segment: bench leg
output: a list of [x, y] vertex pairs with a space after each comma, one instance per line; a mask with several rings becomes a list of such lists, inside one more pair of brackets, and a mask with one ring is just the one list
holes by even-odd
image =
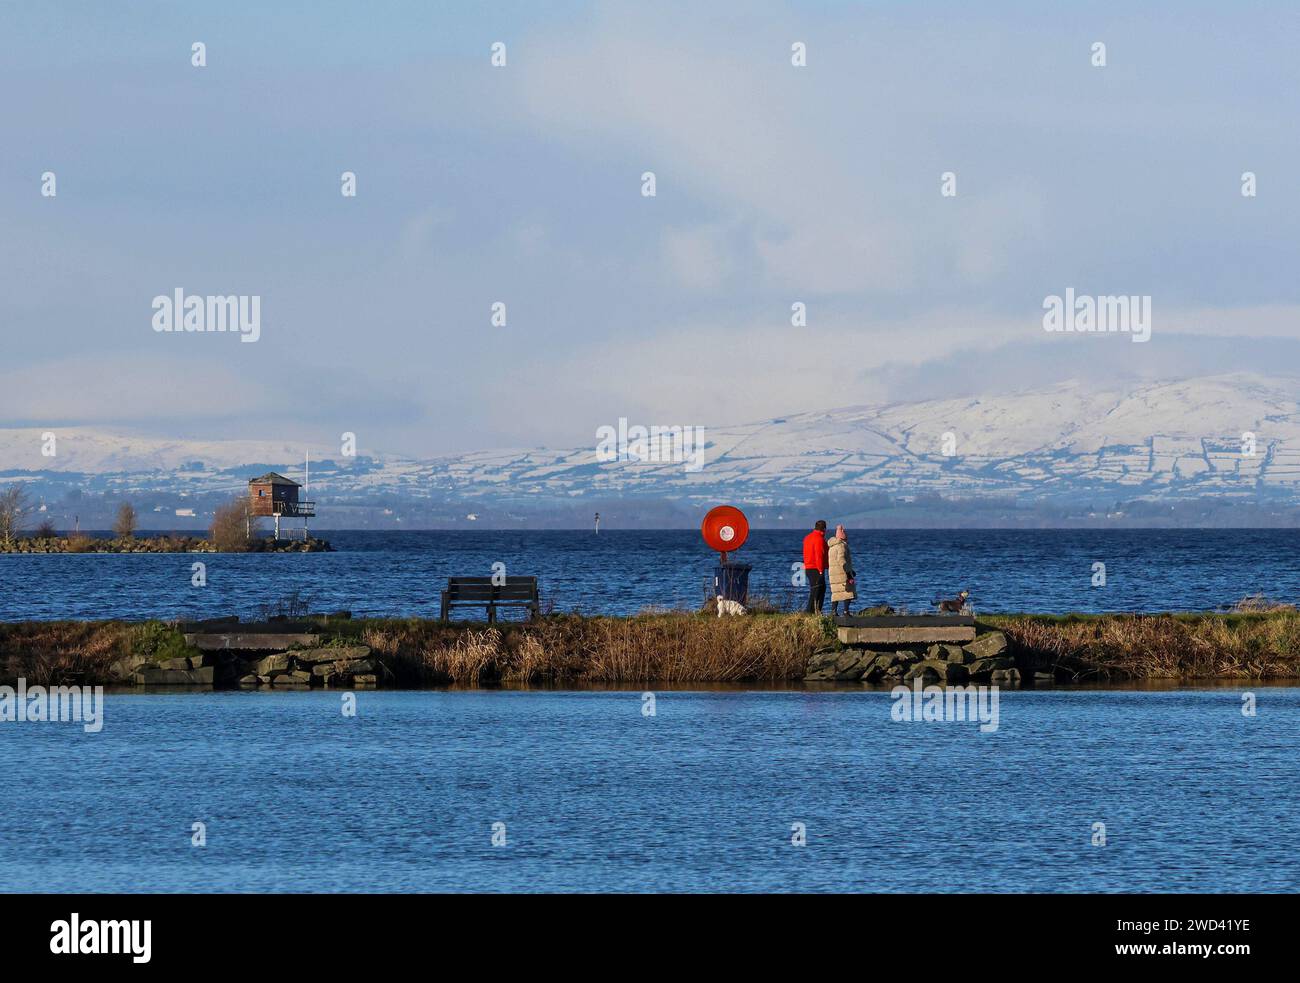
[[440, 618], [441, 621], [448, 621], [449, 607], [448, 593], [444, 590], [441, 595]]
[[488, 604], [488, 624], [494, 624], [496, 620], [496, 604]]

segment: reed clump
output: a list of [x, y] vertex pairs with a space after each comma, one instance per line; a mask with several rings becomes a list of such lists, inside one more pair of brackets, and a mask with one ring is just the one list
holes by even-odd
[[474, 684], [496, 682], [532, 684], [570, 682], [621, 684], [649, 682], [672, 683], [744, 681], [776, 681], [802, 678], [810, 655], [828, 642], [824, 621], [812, 616], [758, 616], [710, 618], [682, 613], [647, 613], [628, 618], [556, 616], [523, 623], [492, 626], [450, 625], [421, 621], [367, 623], [361, 630], [360, 640], [385, 657], [385, 664], [407, 682]]
[[1211, 614], [1108, 615], [1075, 615], [1060, 617], [1021, 615], [985, 619], [1004, 631], [1015, 652], [1041, 664], [1054, 664], [1070, 670], [1080, 679], [1179, 679], [1300, 677], [1300, 613], [1288, 605], [1261, 610]]
[[110, 664], [131, 653], [135, 625], [116, 621], [49, 621], [8, 624], [0, 623], [0, 682], [23, 678], [33, 685], [79, 682], [94, 684], [107, 682]]

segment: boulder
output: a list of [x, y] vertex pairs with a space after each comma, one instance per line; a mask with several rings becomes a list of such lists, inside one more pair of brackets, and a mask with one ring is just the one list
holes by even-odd
[[835, 665], [841, 654], [838, 649], [824, 649], [813, 653], [808, 662], [805, 679], [832, 679], [835, 671]]
[[968, 677], [968, 673], [966, 668], [963, 664], [950, 661], [944, 663], [946, 668], [941, 674], [941, 680], [948, 683], [963, 683], [967, 681]]
[[255, 686], [259, 685], [260, 681], [258, 676], [253, 674], [249, 674], [243, 676], [238, 679], [238, 684], [241, 686]]
[[947, 665], [936, 660], [926, 660], [915, 664], [906, 670], [903, 678], [908, 683], [920, 677], [924, 682], [937, 682], [940, 677], [936, 666]]
[[938, 644], [930, 646], [925, 657], [929, 660], [950, 662], [962, 664], [970, 660], [970, 656], [965, 652], [961, 646], [950, 644]]
[[[343, 661], [360, 660], [370, 655], [370, 648], [366, 646], [349, 646], [345, 647], [331, 647], [297, 650], [290, 653], [295, 660], [304, 665], [313, 665]], [[813, 661], [818, 656], [814, 655], [810, 662], [810, 669]]]
[[1015, 669], [1015, 660], [1007, 656], [977, 659], [966, 667], [971, 676], [978, 676], [1001, 670]]
[[342, 661], [334, 663], [336, 670], [341, 674], [347, 675], [376, 673], [378, 669], [377, 663], [372, 659], [360, 659], [362, 660]]
[[190, 660], [185, 657], [164, 660], [159, 663], [159, 667], [166, 670], [187, 670], [191, 668]]
[[937, 659], [926, 659], [911, 666], [904, 675], [904, 681], [910, 682], [917, 678], [921, 678], [925, 682], [936, 682], [955, 683], [965, 681], [968, 676], [964, 665]]
[[963, 647], [966, 652], [975, 660], [1001, 656], [1007, 649], [1007, 640], [1003, 632], [990, 632], [977, 638]]
[[154, 666], [142, 666], [133, 677], [136, 684], [148, 686], [197, 686], [212, 687], [214, 671], [211, 666], [195, 670], [183, 669], [166, 669]]
[[128, 680], [132, 678], [139, 668], [149, 663], [147, 657], [139, 655], [130, 655], [111, 664], [108, 671], [111, 678], [118, 680]]
[[371, 674], [364, 674], [353, 677], [353, 684], [357, 686], [372, 686], [377, 685], [378, 681], [377, 675]]
[[859, 663], [842, 670], [836, 671], [831, 678], [836, 681], [855, 681], [861, 679], [867, 668]]
[[862, 662], [863, 670], [859, 678], [862, 682], [872, 681], [880, 677], [884, 672], [887, 667], [886, 661], [882, 659], [881, 655], [872, 653]]
[[266, 656], [254, 664], [258, 675], [270, 675], [277, 672], [286, 671], [290, 668], [290, 653], [282, 652]]
[[1018, 669], [1013, 668], [1009, 669], [1002, 669], [994, 671], [991, 676], [991, 682], [996, 685], [1002, 685], [1015, 686], [1019, 684], [1020, 680], [1020, 674]]
[[865, 681], [877, 681], [887, 676], [896, 677], [901, 677], [909, 663], [909, 659], [899, 653], [889, 652], [871, 653], [872, 657], [866, 664], [861, 679]]

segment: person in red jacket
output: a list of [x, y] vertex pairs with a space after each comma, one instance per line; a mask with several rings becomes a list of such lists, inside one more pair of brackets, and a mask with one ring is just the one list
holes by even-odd
[[803, 562], [809, 595], [805, 612], [820, 614], [823, 608], [826, 590], [827, 546], [825, 535], [827, 524], [825, 520], [818, 520], [813, 530], [803, 539]]

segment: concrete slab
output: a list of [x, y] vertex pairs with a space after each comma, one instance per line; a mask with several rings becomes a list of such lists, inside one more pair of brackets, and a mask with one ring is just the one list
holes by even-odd
[[866, 628], [838, 627], [838, 640], [844, 645], [906, 645], [950, 642], [957, 643], [973, 641], [977, 635], [974, 624], [926, 627], [882, 627]]
[[320, 638], [319, 634], [297, 633], [257, 633], [241, 631], [218, 633], [202, 633], [188, 634], [184, 636], [186, 643], [202, 651], [238, 650], [243, 651], [282, 651], [291, 647], [310, 647], [319, 645]]

